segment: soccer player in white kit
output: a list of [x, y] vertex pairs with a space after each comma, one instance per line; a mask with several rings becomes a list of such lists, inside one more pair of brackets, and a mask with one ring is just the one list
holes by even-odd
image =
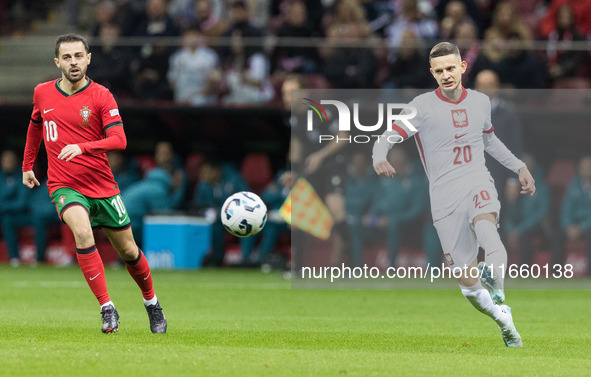
[[[430, 71], [439, 86], [437, 90], [417, 96], [409, 103], [417, 109], [417, 115], [409, 121], [412, 127], [402, 123], [395, 123], [373, 146], [373, 167], [379, 176], [392, 177], [396, 172], [387, 160], [387, 153], [394, 144], [391, 140], [407, 139], [414, 135], [422, 163], [430, 183], [430, 197], [433, 220], [441, 242], [446, 261], [451, 268], [457, 267], [464, 268], [466, 272], [458, 280], [462, 293], [476, 309], [492, 318], [499, 326], [506, 347], [522, 347], [522, 340], [513, 323], [511, 309], [504, 302], [503, 276], [501, 268], [507, 268], [507, 253], [498, 233], [497, 226], [500, 205], [492, 178], [485, 165], [485, 151], [506, 167], [518, 174], [522, 186], [521, 193], [533, 195], [535, 191], [535, 182], [525, 164], [513, 155], [495, 135], [491, 119], [491, 107], [489, 99], [485, 94], [463, 88], [461, 80], [467, 66], [466, 62], [462, 60], [457, 46], [448, 42], [441, 42], [433, 47], [429, 55]], [[479, 246], [485, 250], [485, 261], [477, 265], [477, 257]], [[479, 274], [469, 273], [469, 269], [478, 269]]]

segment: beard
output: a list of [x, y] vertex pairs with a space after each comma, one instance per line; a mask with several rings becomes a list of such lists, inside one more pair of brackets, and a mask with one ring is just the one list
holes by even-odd
[[64, 70], [62, 71], [67, 80], [73, 83], [79, 82], [81, 80], [85, 77], [86, 70], [82, 70], [81, 68], [78, 68], [79, 72], [75, 75], [71, 74], [69, 70], [68, 71]]

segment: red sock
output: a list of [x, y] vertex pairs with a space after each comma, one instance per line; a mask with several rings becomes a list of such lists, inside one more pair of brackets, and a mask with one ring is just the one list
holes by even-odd
[[107, 287], [103, 262], [97, 250], [96, 245], [92, 245], [91, 247], [82, 249], [76, 249], [78, 262], [86, 280], [90, 288], [98, 300], [100, 305], [102, 305], [110, 301]]
[[126, 266], [129, 273], [136, 282], [140, 288], [143, 296], [145, 300], [149, 300], [155, 297], [152, 280], [151, 271], [148, 262], [144, 255], [142, 251], [138, 249], [139, 253], [138, 258], [134, 261], [126, 261]]

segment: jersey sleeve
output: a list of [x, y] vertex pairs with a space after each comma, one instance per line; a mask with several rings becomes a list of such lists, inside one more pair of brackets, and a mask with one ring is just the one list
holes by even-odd
[[486, 96], [486, 111], [487, 117], [483, 127], [483, 138], [485, 151], [505, 167], [518, 174], [520, 168], [524, 167], [525, 163], [516, 157], [504, 144], [500, 139], [498, 139], [494, 133], [494, 128], [491, 121], [491, 105], [490, 100]]
[[123, 150], [126, 148], [127, 142], [125, 134], [121, 123], [116, 125], [111, 127], [106, 130], [106, 137], [101, 140], [77, 144], [82, 149], [82, 153], [87, 155], [104, 153], [117, 150]]
[[105, 90], [101, 99], [102, 103], [98, 106], [101, 112], [100, 116], [105, 134], [105, 138], [100, 140], [77, 144], [81, 149], [83, 154], [99, 154], [117, 150], [122, 150], [126, 148], [127, 142], [123, 127], [123, 125], [119, 110], [115, 100], [111, 93], [107, 90]]
[[418, 133], [421, 122], [421, 115], [418, 111], [419, 107], [416, 100], [414, 100], [409, 103], [409, 107], [402, 110], [398, 116], [397, 120], [391, 124], [390, 128], [385, 131], [381, 136], [377, 138], [374, 144], [372, 155], [373, 165], [386, 160], [389, 150], [396, 144], [404, 141]]
[[41, 110], [38, 103], [37, 90], [38, 89], [35, 89], [33, 97], [33, 109], [31, 117], [31, 121], [37, 124], [41, 124], [42, 122]]
[[109, 128], [120, 125], [123, 125], [122, 121], [117, 104], [112, 94], [106, 89], [102, 98], [102, 106], [98, 107], [101, 109], [101, 119], [103, 126], [105, 133]]
[[40, 109], [38, 105], [37, 90], [35, 90], [33, 97], [33, 109], [27, 133], [26, 142], [23, 159], [22, 171], [31, 171], [33, 168], [34, 162], [38, 153], [43, 136], [43, 129], [41, 113]]
[[491, 119], [491, 103], [487, 96], [486, 98], [485, 112], [487, 115], [487, 117], [483, 127], [483, 133], [488, 134], [494, 132], [494, 128]]
[[483, 133], [483, 137], [484, 141], [485, 151], [494, 158], [500, 163], [507, 168], [513, 172], [518, 173], [520, 169], [527, 165], [515, 156], [492, 131], [488, 133]]
[[414, 100], [409, 103], [408, 107], [403, 109], [397, 117], [401, 118], [392, 123], [391, 128], [392, 131], [396, 132], [405, 140], [413, 136], [418, 132], [418, 128], [421, 123], [421, 115], [419, 112], [419, 106], [417, 105], [417, 101]]

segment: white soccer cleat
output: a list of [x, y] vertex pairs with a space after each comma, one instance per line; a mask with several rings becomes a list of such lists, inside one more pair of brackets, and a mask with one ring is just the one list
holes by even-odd
[[505, 301], [505, 295], [504, 290], [501, 286], [501, 281], [500, 276], [494, 276], [492, 272], [490, 266], [486, 265], [485, 262], [480, 262], [477, 267], [480, 273], [480, 280], [482, 285], [486, 288], [495, 304], [500, 305]]
[[520, 348], [523, 346], [521, 336], [517, 331], [515, 327], [513, 322], [511, 308], [506, 305], [500, 305], [501, 309], [509, 316], [509, 324], [503, 327], [499, 327], [505, 344], [507, 347], [516, 348]]

